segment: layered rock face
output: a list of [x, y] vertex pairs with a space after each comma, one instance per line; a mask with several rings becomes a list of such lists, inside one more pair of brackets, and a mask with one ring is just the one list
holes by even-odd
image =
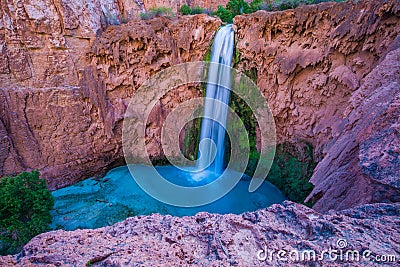
[[[1, 85], [0, 98], [0, 176], [38, 168], [52, 190], [102, 172], [122, 161], [121, 134], [122, 120], [129, 99], [146, 79], [160, 70], [179, 63], [203, 59], [220, 24], [220, 20], [203, 15], [189, 16], [176, 19], [157, 18], [149, 21], [133, 20], [126, 24], [105, 27], [130, 8], [127, 3], [95, 2], [85, 5], [52, 1], [53, 2], [8, 2], [1, 6], [0, 21], [0, 81]], [[327, 3], [280, 12], [260, 12], [235, 18], [237, 49], [240, 56], [237, 66], [254, 78], [268, 100], [276, 121], [278, 142], [306, 141], [314, 145], [316, 159], [320, 162], [311, 180], [316, 186], [309, 198], [316, 202], [316, 210], [342, 209], [365, 203], [398, 201], [399, 153], [398, 107], [399, 1], [359, 1], [339, 4]], [[201, 94], [195, 88], [181, 89], [161, 99], [153, 122], [148, 125], [149, 140], [157, 139], [163, 118], [174, 105]], [[159, 144], [150, 142], [149, 153], [155, 156], [162, 154]], [[117, 12], [108, 14], [106, 10]]]
[[[393, 255], [399, 260], [400, 204], [371, 204], [340, 211], [327, 211], [331, 209], [339, 210], [365, 203], [399, 201], [399, 147], [400, 73], [399, 2], [390, 0], [304, 6], [297, 9], [273, 13], [261, 12], [235, 18], [237, 48], [240, 55], [238, 67], [254, 78], [268, 100], [276, 119], [278, 142], [307, 141], [315, 146], [315, 155], [319, 162], [311, 181], [316, 185], [309, 198], [315, 201], [314, 210], [289, 202], [266, 209], [240, 215], [215, 215], [204, 213], [182, 218], [158, 215], [134, 217], [106, 228], [68, 232], [62, 230], [41, 234], [30, 241], [17, 256], [0, 257], [0, 266], [27, 266], [34, 265], [57, 266], [150, 266], [197, 266], [289, 266], [275, 257], [264, 262], [256, 258], [260, 249], [292, 251], [338, 249], [338, 239], [347, 240], [344, 250], [371, 251], [370, 260], [379, 255]], [[105, 28], [102, 24], [113, 24], [113, 14], [104, 21], [106, 6], [117, 2], [91, 2], [83, 7], [77, 2], [36, 2], [31, 4], [11, 0], [1, 5], [0, 22], [0, 176], [38, 167], [52, 188], [58, 188], [103, 171], [122, 159], [121, 132], [123, 115], [130, 97], [149, 76], [171, 65], [203, 58], [220, 23], [218, 19], [200, 15], [171, 20], [160, 18], [149, 21], [132, 21], [127, 24]], [[163, 116], [176, 104], [200, 94], [195, 88], [187, 87], [176, 91], [160, 100], [153, 123], [149, 127], [149, 137], [157, 137]], [[363, 260], [343, 262], [351, 266], [370, 266], [375, 263]], [[316, 261], [316, 265], [339, 265], [326, 259]], [[159, 147], [155, 145], [149, 148], [155, 154], [160, 153]]]
[[[48, 5], [45, 11], [54, 13], [42, 14], [42, 19], [29, 15], [27, 7], [10, 4], [1, 6], [0, 43], [2, 58], [0, 81], [1, 86], [0, 95], [0, 177], [30, 169], [39, 169], [51, 189], [58, 188], [102, 172], [123, 158], [121, 136], [122, 119], [129, 100], [139, 86], [151, 75], [168, 66], [194, 60], [202, 60], [220, 23], [218, 19], [200, 15], [169, 20], [165, 18], [157, 18], [151, 21], [134, 20], [120, 26], [110, 26], [102, 33], [100, 21], [93, 22], [98, 10], [88, 11], [91, 17], [87, 17], [76, 10], [67, 15]], [[161, 100], [158, 110], [172, 108], [177, 102], [200, 94], [195, 90], [175, 91], [169, 96], [170, 102]], [[76, 22], [76, 26], [67, 26], [66, 21]]]
[[[78, 230], [71, 232], [60, 230], [39, 235], [31, 240], [18, 255], [0, 258], [0, 265], [5, 266], [126, 266], [297, 266], [305, 264], [314, 264], [318, 266], [374, 266], [373, 259], [386, 259], [380, 266], [393, 266], [394, 262], [388, 260], [388, 256], [392, 254], [398, 261], [400, 248], [399, 244], [400, 204], [380, 204], [368, 205], [353, 209], [321, 215], [313, 210], [290, 202], [284, 202], [283, 205], [274, 205], [267, 209], [240, 215], [223, 215], [200, 213], [194, 216], [182, 218], [158, 215], [134, 217], [109, 227], [92, 230]], [[264, 254], [260, 254], [262, 261], [257, 256], [260, 250], [267, 251], [267, 257], [263, 259]], [[276, 255], [280, 249], [287, 252], [279, 255], [288, 259], [282, 260]], [[310, 255], [302, 253], [307, 250], [315, 251], [315, 259]], [[352, 258], [353, 251], [359, 252], [359, 258]], [[329, 258], [328, 250], [336, 250]], [[298, 260], [296, 260], [296, 250], [298, 254]]]
[[344, 3], [328, 3], [310, 6], [303, 6], [293, 10], [269, 13], [261, 11], [245, 16], [237, 16], [234, 20], [238, 52], [240, 56], [237, 67], [253, 77], [267, 99], [276, 121], [278, 142], [292, 142], [305, 141], [311, 143], [315, 149], [314, 156], [320, 162], [311, 180], [315, 187], [309, 198], [315, 202], [314, 209], [321, 211], [348, 208], [360, 204], [378, 202], [395, 202], [400, 200], [399, 181], [400, 174], [399, 141], [399, 112], [398, 99], [400, 91], [399, 39], [400, 27], [400, 3], [396, 1], [352, 1]]

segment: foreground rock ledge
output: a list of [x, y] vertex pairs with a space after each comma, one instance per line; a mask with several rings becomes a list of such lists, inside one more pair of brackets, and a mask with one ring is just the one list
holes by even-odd
[[[288, 262], [268, 261], [257, 260], [257, 251], [266, 248], [277, 251], [281, 249], [288, 251], [296, 249], [300, 251], [308, 249], [315, 250], [317, 254], [330, 248], [337, 249], [337, 240], [342, 239], [347, 240], [347, 247], [342, 250], [372, 251], [371, 258], [377, 255], [395, 255], [398, 261], [400, 257], [400, 204], [372, 204], [338, 212], [331, 212], [327, 214], [320, 214], [301, 205], [286, 201], [281, 205], [274, 205], [266, 209], [237, 215], [223, 215], [204, 213], [182, 218], [158, 215], [133, 217], [112, 226], [91, 230], [78, 230], [70, 232], [61, 230], [41, 234], [30, 241], [18, 255], [0, 258], [0, 266], [35, 266], [39, 265], [52, 266], [85, 266], [89, 261], [91, 266], [215, 266], [288, 266]], [[326, 259], [315, 264], [331, 266], [344, 263], [339, 260], [335, 262]], [[371, 262], [362, 261], [358, 262], [347, 262], [352, 266], [371, 266]]]

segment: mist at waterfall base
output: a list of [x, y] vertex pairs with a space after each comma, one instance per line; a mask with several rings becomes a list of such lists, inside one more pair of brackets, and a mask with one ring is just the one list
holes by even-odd
[[[166, 204], [157, 200], [145, 193], [132, 177], [127, 166], [112, 169], [102, 179], [88, 179], [71, 186], [54, 191], [55, 206], [52, 212], [53, 218], [53, 229], [60, 228], [70, 230], [81, 228], [97, 228], [113, 224], [130, 216], [145, 215], [156, 213], [178, 216], [194, 215], [199, 212], [206, 212], [224, 214], [231, 213], [238, 214], [267, 207], [275, 203], [280, 203], [285, 199], [281, 192], [274, 186], [266, 181], [254, 192], [250, 193], [248, 189], [251, 178], [243, 174], [242, 178], [231, 191], [221, 198], [209, 204], [196, 207], [179, 207]], [[220, 69], [216, 63], [209, 71], [204, 108], [204, 117], [201, 125], [198, 161], [197, 166], [180, 168], [173, 166], [155, 166], [157, 172], [168, 181], [177, 185], [189, 187], [195, 187], [210, 183], [217, 179], [224, 170], [225, 136], [225, 129], [228, 112], [230, 73], [226, 68]], [[230, 66], [232, 61], [234, 38], [232, 26], [228, 24], [219, 30], [214, 40], [211, 61]], [[132, 175], [140, 175], [140, 173], [132, 173]], [[217, 100], [219, 101], [208, 101], [207, 99]], [[225, 170], [229, 173], [234, 170]]]

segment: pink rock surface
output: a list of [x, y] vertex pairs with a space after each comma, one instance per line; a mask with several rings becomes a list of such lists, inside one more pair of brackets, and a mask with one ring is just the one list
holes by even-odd
[[[149, 21], [131, 21], [120, 26], [102, 27], [100, 16], [101, 4], [93, 5], [94, 11], [82, 10], [72, 3], [62, 6], [65, 12], [58, 8], [59, 2], [38, 1], [33, 3], [27, 1], [20, 4], [8, 2], [0, 7], [0, 113], [0, 176], [38, 168], [52, 189], [62, 187], [93, 175], [100, 174], [115, 164], [122, 164], [121, 125], [127, 102], [141, 84], [151, 75], [174, 64], [203, 59], [220, 24], [220, 20], [203, 15], [182, 17], [178, 19], [157, 18]], [[305, 6], [283, 12], [261, 12], [235, 18], [234, 26], [240, 59], [238, 68], [253, 76], [266, 97], [275, 116], [279, 142], [305, 140], [314, 145], [316, 159], [320, 162], [311, 180], [315, 187], [309, 198], [316, 201], [314, 208], [321, 212], [344, 209], [366, 203], [399, 201], [399, 33], [399, 1], [363, 1]], [[175, 92], [161, 100], [154, 122], [148, 129], [151, 153], [158, 156], [161, 152], [157, 141], [163, 116], [177, 103], [199, 95], [199, 91], [188, 89]]]
[[[0, 76], [0, 177], [31, 169], [39, 169], [43, 178], [47, 178], [48, 186], [52, 189], [59, 188], [91, 176], [103, 173], [108, 168], [123, 163], [123, 157], [121, 136], [122, 120], [130, 98], [143, 82], [155, 73], [172, 65], [189, 61], [202, 60], [209, 47], [215, 33], [221, 21], [202, 14], [175, 19], [157, 18], [150, 21], [133, 21], [120, 26], [111, 26], [98, 37], [83, 39], [78, 36], [69, 36], [68, 49], [57, 49], [50, 46], [27, 50], [26, 57], [41, 59], [31, 64], [33, 71], [31, 77], [16, 81], [15, 74], [22, 75], [27, 69], [21, 65], [13, 72]], [[148, 134], [158, 136], [161, 129], [158, 124], [172, 108], [182, 101], [198, 96], [201, 92], [198, 88], [183, 88], [173, 91], [160, 100], [159, 108]], [[149, 155], [156, 156], [160, 154], [160, 147], [156, 141], [149, 145]], [[11, 62], [27, 62], [21, 58], [14, 58]], [[10, 47], [10, 40], [6, 39], [3, 47]], [[11, 53], [7, 49], [6, 58], [10, 58]], [[20, 47], [28, 46], [21, 40]], [[17, 21], [17, 26], [27, 24]], [[30, 31], [35, 37], [39, 33]], [[0, 28], [0, 44], [2, 31]], [[19, 35], [15, 38], [23, 38]]]
[[[71, 232], [60, 230], [42, 234], [34, 238], [25, 246], [19, 255], [0, 257], [0, 266], [85, 266], [89, 261], [91, 266], [296, 266], [302, 266], [305, 262], [283, 262], [274, 257], [271, 261], [260, 261], [257, 257], [257, 252], [262, 249], [291, 251], [296, 249], [300, 251], [308, 249], [314, 250], [317, 254], [329, 249], [339, 249], [337, 242], [340, 238], [346, 240], [347, 245], [343, 250], [371, 251], [371, 259], [377, 255], [395, 255], [399, 261], [400, 253], [399, 237], [400, 229], [400, 204], [373, 204], [339, 212], [333, 212], [323, 215], [301, 205], [285, 201], [282, 205], [274, 205], [264, 210], [236, 215], [220, 215], [204, 213], [182, 218], [157, 215], [133, 217], [109, 227], [90, 230], [78, 230]], [[331, 266], [346, 265], [346, 261], [324, 259], [313, 263], [318, 266]], [[352, 261], [348, 257], [347, 266], [371, 266], [375, 264], [368, 261]], [[378, 266], [394, 266], [389, 263]]]
[[309, 198], [315, 197], [320, 199], [313, 207], [321, 211], [326, 211], [330, 209], [342, 209], [359, 204], [378, 202], [400, 202], [400, 134], [398, 126], [400, 119], [400, 48], [388, 53], [376, 68], [364, 79], [364, 83], [357, 92], [352, 95], [348, 109], [347, 107], [343, 131], [332, 143], [325, 158], [321, 161], [315, 170], [310, 182], [316, 185]]
[[313, 208], [324, 213], [332, 209], [340, 210], [367, 203], [382, 202], [398, 202], [400, 198], [399, 184], [400, 174], [399, 134], [398, 130], [399, 118], [398, 96], [400, 91], [399, 47], [400, 21], [400, 1], [349, 1], [341, 3], [326, 3], [301, 7], [283, 12], [258, 12], [244, 16], [235, 16], [234, 25], [240, 58], [237, 67], [252, 76], [266, 97], [276, 122], [278, 143], [305, 141], [314, 146], [314, 157], [319, 163], [311, 179], [315, 187], [309, 198], [316, 202]]

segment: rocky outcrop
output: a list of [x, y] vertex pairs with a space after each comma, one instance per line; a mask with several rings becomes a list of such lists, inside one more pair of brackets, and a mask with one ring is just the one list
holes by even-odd
[[0, 72], [0, 83], [2, 88], [17, 87], [32, 87], [36, 88], [61, 86], [63, 85], [78, 86], [78, 73], [88, 63], [84, 60], [94, 39], [110, 24], [119, 24], [125, 13], [138, 8], [134, 2], [120, 1], [62, 1], [39, 0], [37, 1], [3, 1], [0, 7], [0, 49], [2, 61]]
[[[236, 266], [295, 266], [302, 265], [306, 262], [320, 266], [334, 266], [346, 264], [350, 266], [372, 266], [374, 258], [381, 259], [383, 254], [388, 262], [382, 262], [382, 266], [394, 266], [388, 259], [389, 255], [395, 256], [398, 261], [400, 248], [399, 244], [400, 206], [396, 204], [374, 204], [340, 212], [333, 212], [323, 215], [303, 206], [285, 201], [282, 205], [274, 205], [267, 209], [240, 215], [223, 215], [200, 213], [194, 216], [181, 218], [157, 215], [133, 217], [109, 227], [92, 230], [78, 230], [71, 232], [60, 230], [42, 234], [34, 238], [25, 246], [20, 254], [0, 258], [0, 266], [83, 266], [87, 265], [94, 266]], [[256, 256], [260, 250], [272, 251], [273, 256], [260, 261]], [[310, 249], [316, 253], [316, 260], [308, 260], [307, 255], [302, 258], [302, 252]], [[357, 251], [360, 256], [359, 260], [346, 256], [348, 251]], [[286, 257], [289, 261], [278, 260], [277, 252], [282, 249], [288, 254], [279, 256]], [[322, 250], [336, 250], [330, 259], [327, 252], [323, 255]], [[294, 256], [289, 257], [291, 251], [299, 251], [299, 260]], [[339, 258], [341, 250], [343, 257]]]
[[305, 141], [313, 145], [315, 159], [320, 162], [311, 180], [315, 184], [315, 188], [309, 198], [315, 202], [314, 208], [325, 212], [331, 209], [343, 209], [366, 203], [399, 201], [399, 166], [398, 95], [400, 91], [399, 64], [400, 3], [396, 1], [349, 1], [345, 3], [326, 3], [309, 6], [302, 6], [296, 9], [282, 12], [265, 12], [261, 11], [245, 16], [237, 16], [234, 20], [238, 52], [240, 56], [237, 67], [253, 77], [267, 98], [276, 122], [278, 142], [292, 142]]
[[344, 115], [344, 129], [333, 142], [326, 155], [317, 167], [310, 181], [316, 185], [308, 199], [315, 198], [320, 200], [314, 205], [316, 209], [323, 211], [331, 209], [341, 209], [365, 203], [386, 202], [400, 202], [400, 131], [399, 127], [400, 109], [400, 49], [389, 52], [386, 56], [372, 72], [366, 76], [361, 87], [352, 95]]
[[[315, 146], [315, 156], [319, 163], [311, 180], [316, 185], [309, 198], [316, 202], [314, 209], [288, 202], [251, 213], [221, 215], [204, 213], [182, 218], [157, 215], [135, 217], [105, 228], [67, 232], [61, 230], [42, 234], [32, 239], [17, 256], [0, 257], [0, 266], [26, 266], [35, 265], [58, 266], [110, 266], [186, 265], [211, 266], [288, 266], [276, 257], [262, 261], [256, 258], [259, 250], [313, 250], [317, 253], [345, 244], [344, 250], [370, 251], [369, 260], [381, 255], [399, 257], [400, 204], [373, 204], [333, 212], [369, 202], [399, 202], [399, 135], [400, 76], [399, 1], [357, 1], [337, 4], [327, 3], [280, 12], [261, 12], [234, 18], [238, 53], [240, 57], [237, 66], [254, 78], [268, 100], [276, 119], [278, 142], [307, 141]], [[203, 58], [221, 21], [202, 15], [174, 19], [158, 18], [147, 21], [135, 20], [120, 26], [106, 26], [117, 23], [111, 10], [129, 10], [127, 2], [86, 2], [84, 7], [79, 2], [3, 1], [0, 10], [0, 176], [38, 167], [51, 188], [58, 188], [102, 172], [122, 160], [121, 125], [128, 100], [149, 76], [171, 65]], [[147, 134], [153, 138], [159, 135], [159, 123], [174, 105], [199, 94], [195, 87], [175, 91], [161, 99]], [[371, 261], [339, 261], [352, 266], [371, 266]], [[315, 265], [338, 265], [326, 258]], [[159, 146], [152, 144], [149, 149], [155, 154], [160, 154]]]
[[[220, 24], [220, 20], [204, 15], [197, 15], [175, 19], [157, 18], [150, 21], [135, 20], [119, 26], [110, 26], [100, 36], [83, 38], [77, 32], [75, 36], [61, 35], [67, 42], [64, 47], [52, 47], [49, 33], [38, 34], [31, 28], [27, 28], [27, 34], [47, 41], [31, 48], [24, 40], [26, 32], [15, 33], [20, 53], [10, 52], [12, 43], [8, 38], [13, 35], [6, 31], [3, 47], [8, 64], [5, 69], [10, 71], [1, 77], [0, 106], [1, 113], [0, 122], [0, 176], [14, 173], [29, 169], [39, 169], [42, 176], [46, 178], [50, 188], [58, 188], [102, 172], [123, 158], [121, 136], [122, 119], [129, 100], [139, 86], [151, 75], [171, 65], [189, 61], [202, 60], [211, 43], [214, 34]], [[164, 110], [164, 114], [178, 102], [199, 94], [196, 89], [172, 92], [166, 99], [172, 99], [169, 103], [161, 99], [159, 109]], [[27, 27], [26, 22], [16, 21], [18, 28]]]
[[[0, 113], [0, 176], [37, 168], [53, 190], [102, 172], [116, 164], [122, 164], [121, 131], [123, 116], [129, 99], [146, 79], [160, 70], [179, 63], [203, 59], [220, 24], [220, 20], [203, 15], [189, 16], [174, 19], [158, 18], [149, 21], [133, 20], [125, 24], [110, 26], [129, 9], [130, 2], [89, 2], [83, 7], [80, 3], [51, 1], [17, 2], [1, 4], [0, 21]], [[315, 157], [319, 164], [311, 180], [316, 186], [309, 198], [314, 201], [316, 210], [342, 209], [365, 203], [398, 201], [399, 140], [398, 135], [398, 101], [399, 1], [351, 1], [344, 3], [325, 3], [279, 12], [259, 12], [234, 18], [238, 54], [240, 58], [236, 66], [254, 78], [268, 100], [276, 121], [278, 141], [295, 143], [299, 141], [311, 143], [315, 149]], [[172, 92], [161, 100], [147, 129], [149, 153], [154, 156], [163, 155], [159, 143], [160, 125], [170, 110], [179, 102], [198, 96], [200, 92], [194, 86]]]

